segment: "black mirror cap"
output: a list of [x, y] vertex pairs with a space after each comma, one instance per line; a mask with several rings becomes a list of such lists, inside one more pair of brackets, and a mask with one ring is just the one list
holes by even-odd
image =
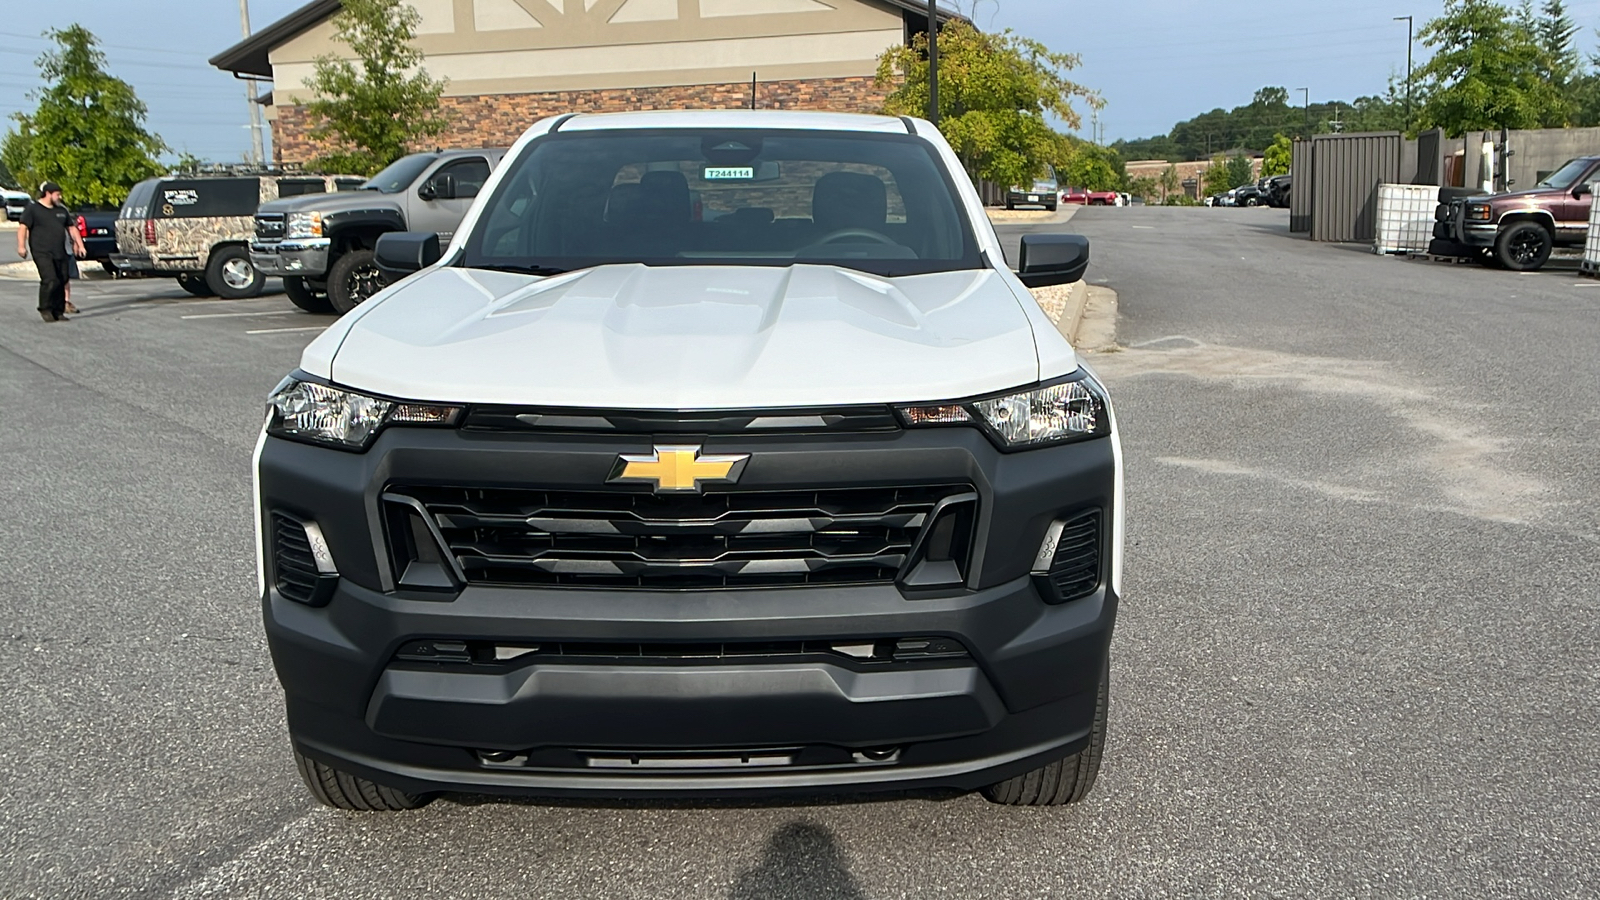
[[1026, 234], [1021, 237], [1018, 277], [1028, 287], [1033, 288], [1074, 283], [1082, 279], [1089, 263], [1089, 241], [1085, 236], [1069, 234]]
[[391, 279], [401, 277], [428, 267], [438, 262], [441, 257], [441, 251], [438, 234], [433, 232], [392, 232], [380, 236], [376, 244], [374, 255], [377, 266]]
[[1593, 194], [1593, 183], [1581, 183], [1573, 187], [1572, 194], [1575, 198]]

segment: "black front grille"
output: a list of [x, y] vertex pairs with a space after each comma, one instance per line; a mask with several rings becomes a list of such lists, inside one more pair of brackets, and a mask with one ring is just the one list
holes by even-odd
[[463, 576], [472, 584], [574, 586], [656, 589], [687, 589], [893, 582], [927, 517], [941, 498], [972, 490], [968, 486], [942, 485], [793, 491], [745, 491], [663, 495], [615, 491], [556, 491], [498, 488], [403, 487], [394, 489], [421, 502], [437, 525]]
[[1066, 522], [1059, 537], [1056, 553], [1048, 576], [1057, 596], [1063, 602], [1083, 597], [1093, 593], [1099, 585], [1101, 565], [1101, 512], [1097, 509], [1079, 515]]
[[318, 592], [320, 577], [304, 526], [297, 520], [281, 512], [271, 515], [274, 583], [279, 593], [288, 599], [303, 603], [311, 603]]
[[258, 239], [275, 240], [282, 238], [285, 232], [285, 222], [283, 214], [257, 214], [255, 221], [255, 233]]

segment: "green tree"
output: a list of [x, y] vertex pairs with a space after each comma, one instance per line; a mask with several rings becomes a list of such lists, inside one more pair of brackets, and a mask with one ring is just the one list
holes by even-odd
[[1292, 142], [1290, 138], [1281, 133], [1275, 136], [1273, 143], [1265, 149], [1261, 173], [1263, 177], [1287, 174], [1291, 171], [1292, 151]]
[[[1049, 162], [1060, 155], [1060, 137], [1046, 120], [1051, 114], [1074, 129], [1082, 122], [1071, 101], [1076, 97], [1095, 109], [1104, 105], [1098, 95], [1066, 77], [1079, 63], [1078, 56], [1053, 52], [1041, 43], [1012, 33], [986, 34], [958, 20], [940, 29], [939, 126], [972, 177], [1005, 185], [1026, 184], [1046, 172]], [[926, 115], [930, 87], [926, 35], [917, 35], [911, 44], [888, 49], [878, 60], [877, 81], [882, 86], [897, 85], [885, 102], [885, 111], [894, 115]]]
[[1255, 181], [1254, 169], [1250, 158], [1242, 155], [1236, 155], [1229, 158], [1227, 162], [1227, 171], [1230, 184], [1230, 188], [1238, 187]]
[[1583, 74], [1575, 40], [1578, 28], [1569, 15], [1562, 0], [1546, 0], [1537, 16], [1533, 18], [1531, 30], [1542, 55], [1542, 74], [1556, 87], [1565, 91]]
[[317, 57], [313, 76], [304, 83], [317, 97], [305, 106], [313, 125], [311, 137], [333, 144], [335, 149], [316, 163], [326, 169], [370, 175], [406, 153], [412, 143], [443, 133], [450, 123], [439, 107], [446, 81], [432, 79], [420, 67], [424, 56], [413, 44], [421, 14], [399, 0], [343, 0], [343, 10], [333, 18], [337, 40], [348, 46], [357, 58], [353, 61], [329, 55]]
[[12, 114], [17, 127], [0, 140], [0, 159], [18, 182], [31, 191], [45, 179], [59, 183], [69, 204], [119, 205], [133, 184], [162, 171], [155, 158], [167, 148], [160, 138], [144, 129], [147, 110], [128, 83], [105, 72], [105, 59], [95, 35], [77, 24], [45, 34], [58, 45], [36, 61], [46, 86], [29, 95], [38, 101], [34, 112]]
[[1560, 88], [1549, 80], [1546, 54], [1521, 16], [1491, 0], [1447, 0], [1444, 15], [1425, 23], [1418, 36], [1434, 55], [1415, 73], [1424, 99], [1417, 117], [1419, 128], [1440, 127], [1452, 136], [1475, 130], [1536, 128], [1553, 123], [1564, 123], [1569, 117], [1569, 105]]
[[1065, 185], [1092, 191], [1117, 191], [1123, 189], [1127, 181], [1126, 164], [1115, 150], [1073, 138], [1063, 138], [1057, 157], [1051, 161], [1058, 177]]
[[1228, 170], [1227, 160], [1221, 153], [1212, 158], [1210, 164], [1201, 174], [1201, 192], [1207, 196], [1224, 192], [1236, 186], [1230, 183], [1230, 174]]
[[1159, 184], [1163, 204], [1167, 203], [1172, 197], [1181, 191], [1181, 177], [1175, 165], [1169, 165], [1162, 172], [1159, 179]]
[[1143, 198], [1148, 202], [1150, 198], [1157, 195], [1160, 187], [1157, 177], [1147, 175], [1130, 178], [1127, 184], [1127, 192], [1133, 196]]

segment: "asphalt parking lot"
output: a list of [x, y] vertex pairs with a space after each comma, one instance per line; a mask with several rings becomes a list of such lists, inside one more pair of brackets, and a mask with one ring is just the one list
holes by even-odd
[[1094, 240], [1090, 278], [1120, 294], [1119, 349], [1091, 359], [1112, 388], [1125, 438], [1129, 502], [1126, 594], [1114, 647], [1110, 745], [1096, 790], [1084, 806], [1061, 810], [995, 808], [976, 796], [803, 804], [505, 803], [453, 797], [406, 815], [344, 814], [315, 806], [293, 770], [255, 596], [249, 460], [267, 391], [296, 364], [300, 349], [333, 319], [298, 313], [280, 293], [248, 301], [196, 300], [167, 281], [80, 282], [73, 295], [83, 314], [64, 324], [38, 321], [32, 283], [0, 280], [0, 613], [0, 897], [581, 897], [585, 898], [1576, 897], [1600, 895], [1600, 614], [1600, 284], [1562, 271], [1527, 275], [1389, 259], [1287, 236], [1285, 213], [1267, 209], [1081, 209], [1067, 227]]

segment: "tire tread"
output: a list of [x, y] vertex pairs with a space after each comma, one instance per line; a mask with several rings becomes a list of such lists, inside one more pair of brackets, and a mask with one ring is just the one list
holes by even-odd
[[1097, 698], [1095, 718], [1088, 746], [1076, 754], [1047, 764], [1031, 771], [995, 784], [983, 789], [985, 798], [996, 804], [1016, 806], [1057, 806], [1078, 803], [1087, 797], [1097, 777], [1104, 748], [1109, 699], [1109, 658], [1101, 677]]
[[308, 789], [315, 799], [326, 806], [349, 811], [396, 811], [416, 809], [427, 804], [432, 799], [424, 795], [414, 795], [392, 788], [383, 786], [308, 758], [296, 750], [294, 754], [297, 767]]

